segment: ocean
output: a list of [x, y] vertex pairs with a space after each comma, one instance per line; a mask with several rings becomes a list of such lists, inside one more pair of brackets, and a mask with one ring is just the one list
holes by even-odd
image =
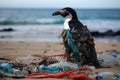
[[[56, 11], [60, 9], [12, 9], [0, 8], [0, 30], [11, 28], [15, 30], [14, 31], [8, 32], [0, 32], [0, 41], [41, 41], [46, 42], [44, 41], [57, 42], [62, 42], [62, 39], [60, 38], [59, 37], [61, 33], [63, 27], [64, 19], [60, 16], [52, 16], [52, 14], [55, 10]], [[79, 18], [79, 19], [84, 25], [88, 25], [87, 26], [90, 31], [95, 31], [104, 32], [110, 30], [111, 30], [114, 32], [119, 31], [120, 29], [120, 9], [75, 9]], [[120, 41], [120, 36], [117, 36], [113, 37], [95, 38], [96, 41]]]

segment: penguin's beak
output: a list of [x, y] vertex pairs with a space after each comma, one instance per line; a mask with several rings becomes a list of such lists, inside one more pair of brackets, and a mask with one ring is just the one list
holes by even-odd
[[61, 10], [56, 12], [55, 12], [52, 14], [53, 16], [60, 15], [64, 17], [65, 17], [70, 14], [69, 13], [69, 12], [65, 10]]
[[60, 11], [56, 11], [58, 12], [54, 12], [52, 15], [54, 16], [59, 15], [61, 15]]

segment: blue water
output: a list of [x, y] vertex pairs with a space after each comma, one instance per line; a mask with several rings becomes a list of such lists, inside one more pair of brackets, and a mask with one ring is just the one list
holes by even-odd
[[[16, 30], [13, 32], [0, 32], [0, 36], [4, 36], [6, 38], [0, 38], [0, 41], [6, 41], [4, 40], [15, 41], [50, 41], [62, 41], [58, 37], [60, 34], [63, 26], [64, 20], [61, 16], [52, 16], [52, 14], [54, 11], [58, 11], [60, 9], [7, 9], [1, 8], [0, 11], [0, 30], [6, 28], [12, 28]], [[98, 31], [102, 32], [112, 29], [110, 30], [116, 31], [120, 30], [120, 9], [75, 9], [79, 18], [80, 21], [85, 25], [87, 25], [90, 31]]]
[[[56, 11], [60, 9], [0, 9], [0, 25], [22, 25], [23, 23], [23, 25], [27, 24], [25, 25], [32, 24], [63, 24], [64, 21], [62, 17], [53, 17], [52, 14], [55, 10]], [[78, 16], [80, 20], [97, 20], [95, 19], [100, 20], [120, 20], [120, 9], [76, 9]]]

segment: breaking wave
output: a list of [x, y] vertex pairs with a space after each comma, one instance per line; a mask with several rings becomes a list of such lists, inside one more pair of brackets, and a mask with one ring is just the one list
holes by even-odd
[[35, 24], [33, 25], [38, 24], [45, 24], [43, 25], [47, 24], [45, 25], [50, 24], [62, 24], [63, 22], [63, 20], [59, 20], [51, 19], [43, 19], [29, 20], [11, 20], [13, 19], [9, 20], [5, 19], [7, 20], [0, 20], [0, 25], [30, 25]]
[[[48, 18], [38, 19], [21, 19], [23, 20], [19, 19], [4, 19], [6, 18], [2, 19], [1, 17], [0, 21], [0, 25], [35, 25], [39, 24], [40, 25], [45, 24], [43, 25], [52, 24], [63, 24], [64, 23], [64, 19]], [[90, 20], [88, 21], [95, 20], [104, 20], [102, 21], [107, 20], [120, 20], [120, 17], [84, 17], [86, 16], [82, 17], [79, 19], [84, 21], [85, 20]]]

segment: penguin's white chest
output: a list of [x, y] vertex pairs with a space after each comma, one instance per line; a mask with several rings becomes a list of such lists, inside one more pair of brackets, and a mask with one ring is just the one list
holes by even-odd
[[64, 24], [64, 29], [70, 29], [69, 25], [69, 21], [65, 21]]
[[70, 13], [69, 15], [65, 17], [64, 28], [65, 29], [70, 29], [69, 25], [69, 21], [71, 21], [72, 17], [72, 15]]

